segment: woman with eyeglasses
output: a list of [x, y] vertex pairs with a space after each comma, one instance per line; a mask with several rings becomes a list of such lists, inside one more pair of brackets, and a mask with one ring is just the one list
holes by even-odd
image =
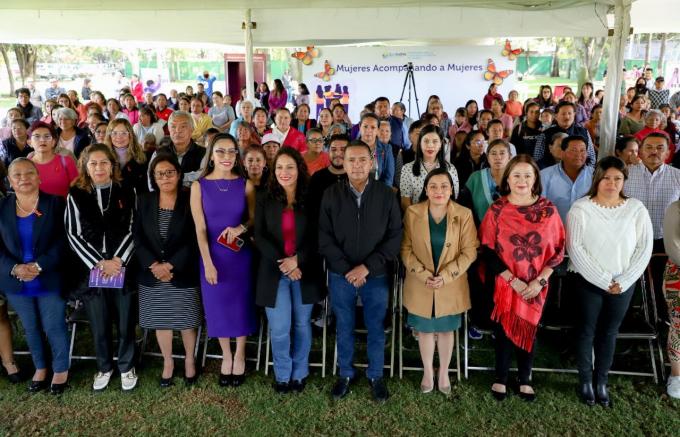
[[182, 174], [180, 165], [174, 155], [161, 153], [151, 162], [150, 169], [153, 192], [140, 196], [135, 224], [135, 247], [140, 269], [138, 274], [139, 292], [140, 324], [141, 328], [154, 330], [164, 360], [160, 383], [161, 388], [170, 387], [173, 383], [174, 362], [172, 355], [173, 331], [180, 331], [185, 352], [184, 367], [185, 384], [194, 384], [197, 378], [194, 351], [197, 340], [197, 329], [202, 323], [203, 313], [199, 288], [198, 253], [195, 235], [195, 228], [189, 204], [189, 193], [182, 189]]
[[124, 119], [114, 119], [108, 124], [105, 142], [115, 153], [121, 171], [122, 183], [126, 187], [134, 189], [138, 195], [149, 191], [147, 175], [148, 165], [147, 157], [142, 148], [129, 122]]
[[327, 168], [330, 164], [330, 159], [328, 153], [324, 151], [324, 139], [321, 130], [317, 128], [312, 128], [307, 131], [306, 137], [308, 150], [303, 155], [308, 171], [310, 176], [322, 169]]
[[472, 130], [466, 137], [460, 153], [453, 163], [457, 171], [459, 182], [463, 187], [472, 173], [482, 169], [488, 167], [488, 163], [484, 151], [486, 147], [486, 140], [483, 132], [479, 130]]
[[83, 301], [91, 329], [96, 352], [97, 370], [92, 387], [94, 391], [104, 390], [108, 385], [114, 370], [113, 326], [117, 326], [117, 359], [116, 366], [120, 372], [122, 389], [128, 391], [136, 388], [137, 380], [135, 369], [135, 339], [136, 313], [134, 304], [136, 287], [131, 287], [134, 276], [127, 266], [134, 252], [133, 227], [136, 198], [134, 191], [121, 183], [121, 177], [115, 154], [106, 144], [95, 144], [84, 150], [80, 160], [81, 174], [69, 191], [65, 221], [66, 230], [69, 244], [81, 262], [71, 267], [78, 270], [71, 275], [79, 277], [81, 283], [74, 293]]
[[40, 190], [45, 193], [55, 195], [66, 198], [71, 184], [78, 176], [78, 171], [75, 160], [70, 153], [61, 154], [56, 152], [56, 133], [52, 126], [43, 122], [36, 122], [30, 127], [29, 135], [34, 152], [28, 156], [35, 164], [40, 176]]
[[[198, 181], [193, 182], [191, 189], [191, 206], [201, 258], [200, 272], [201, 288], [207, 325], [208, 337], [218, 338], [222, 349], [223, 358], [218, 385], [238, 387], [245, 381], [245, 338], [257, 330], [252, 286], [251, 253], [246, 233], [252, 227], [255, 207], [255, 189], [252, 183], [246, 179], [246, 173], [240, 158], [237, 142], [232, 135], [221, 133], [213, 136], [206, 153], [208, 162]], [[232, 354], [230, 339], [236, 338], [236, 351]]]

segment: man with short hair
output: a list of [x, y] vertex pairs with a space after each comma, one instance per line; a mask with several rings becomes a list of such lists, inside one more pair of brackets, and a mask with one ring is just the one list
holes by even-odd
[[185, 187], [189, 187], [193, 181], [197, 180], [200, 174], [201, 166], [206, 150], [205, 148], [198, 145], [192, 140], [192, 135], [194, 128], [193, 118], [189, 113], [182, 111], [175, 111], [170, 116], [168, 122], [169, 135], [171, 140], [170, 145], [159, 148], [153, 155], [150, 161], [158, 154], [163, 153], [170, 153], [177, 157], [184, 176], [183, 183]]
[[589, 134], [586, 128], [579, 126], [575, 124], [575, 105], [570, 102], [562, 101], [555, 106], [555, 120], [554, 124], [539, 135], [536, 141], [536, 146], [534, 150], [533, 157], [536, 162], [540, 161], [546, 153], [550, 153], [547, 150], [548, 144], [553, 135], [558, 132], [563, 132], [570, 136], [579, 136], [586, 139], [588, 157], [586, 163], [587, 165], [594, 166], [596, 162], [595, 150]]
[[652, 90], [654, 88], [653, 75], [653, 69], [650, 67], [646, 67], [644, 71], [644, 78], [646, 81], [646, 86], [648, 90]]
[[368, 145], [377, 164], [373, 167], [375, 179], [380, 181], [391, 187], [394, 181], [395, 164], [394, 157], [390, 146], [378, 141], [379, 121], [379, 117], [372, 113], [367, 113], [361, 117], [359, 125], [360, 134], [359, 139], [363, 142]]
[[669, 151], [669, 139], [664, 133], [650, 133], [643, 141], [639, 150], [640, 164], [628, 166], [629, 175], [625, 184], [624, 193], [629, 196], [638, 199], [647, 207], [652, 221], [654, 233], [654, 253], [663, 252], [663, 220], [665, 212], [669, 205], [680, 198], [680, 169], [673, 168], [664, 163]]
[[50, 78], [50, 87], [47, 88], [45, 92], [45, 100], [53, 99], [57, 101], [59, 94], [65, 94], [66, 90], [62, 87], [59, 87], [58, 79], [54, 78]]
[[364, 322], [368, 332], [367, 356], [368, 366], [366, 373], [370, 383], [374, 400], [380, 403], [385, 402], [389, 396], [383, 377], [385, 335], [383, 322], [387, 311], [389, 288], [388, 273], [399, 252], [402, 233], [401, 213], [396, 197], [390, 187], [373, 180], [370, 175], [373, 164], [373, 150], [363, 141], [353, 141], [345, 148], [343, 165], [349, 181], [332, 185], [323, 194], [319, 219], [319, 251], [326, 261], [329, 272], [329, 285], [331, 304], [336, 320], [339, 377], [331, 392], [333, 399], [338, 400], [346, 396], [356, 373], [353, 366], [355, 317], [357, 297], [360, 296], [363, 307]]
[[311, 217], [318, 218], [322, 197], [327, 188], [339, 182], [347, 180], [347, 174], [344, 168], [344, 152], [346, 147], [350, 142], [349, 136], [345, 134], [337, 134], [330, 137], [328, 153], [331, 165], [316, 172], [311, 176], [308, 189], [307, 199], [307, 205], [310, 211]]
[[30, 90], [27, 88], [20, 88], [16, 90], [17, 103], [17, 107], [22, 111], [23, 117], [29, 124], [33, 124], [35, 121], [39, 121], [42, 117], [42, 111], [40, 107], [32, 104], [30, 100], [31, 94]]
[[540, 175], [543, 188], [542, 195], [555, 204], [564, 224], [566, 222], [567, 213], [575, 201], [587, 194], [591, 187], [593, 175], [593, 167], [586, 165], [587, 153], [586, 139], [579, 136], [568, 136], [561, 141], [562, 158], [561, 162], [541, 170]]
[[389, 122], [390, 128], [390, 138], [386, 141], [383, 139], [379, 140], [386, 144], [392, 144], [397, 150], [393, 152], [395, 157], [399, 149], [407, 149], [411, 147], [408, 136], [408, 129], [403, 119], [390, 114], [390, 101], [385, 97], [378, 97], [375, 101], [375, 113], [381, 121], [385, 121]]
[[669, 104], [670, 92], [668, 89], [664, 89], [664, 77], [660, 76], [656, 78], [654, 83], [654, 87], [648, 91], [648, 95], [650, 103], [650, 109], [660, 109], [661, 104]]

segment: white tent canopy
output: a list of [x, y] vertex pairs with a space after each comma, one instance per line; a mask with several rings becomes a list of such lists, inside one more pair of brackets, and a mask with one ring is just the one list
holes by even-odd
[[227, 1], [211, 0], [188, 2], [184, 0], [145, 1], [131, 0], [102, 1], [32, 0], [3, 0], [0, 4], [2, 23], [0, 27], [0, 41], [42, 43], [57, 40], [101, 40], [194, 42], [241, 45], [244, 39], [242, 25], [245, 9], [250, 9], [257, 27], [253, 34], [253, 43], [256, 47], [301, 46], [313, 41], [318, 45], [347, 44], [395, 40], [444, 41], [458, 37], [472, 38], [514, 36], [518, 37], [563, 36], [607, 36], [607, 13], [615, 0], [515, 0], [511, 1], [435, 0], [426, 1], [392, 0], [365, 1], [357, 0], [334, 1], [326, 0], [231, 0]]
[[603, 156], [612, 152], [618, 109], [618, 90], [623, 62], [623, 48], [631, 27], [639, 32], [674, 32], [680, 19], [680, 0], [530, 0], [344, 0], [340, 8], [336, 0], [204, 0], [190, 2], [183, 0], [91, 0], [86, 2], [67, 0], [3, 0], [0, 4], [0, 41], [28, 43], [108, 42], [114, 41], [245, 45], [248, 95], [253, 96], [252, 50], [257, 47], [352, 44], [401, 40], [417, 40], [426, 43], [445, 43], [457, 38], [570, 36], [607, 36], [613, 27], [613, 34], [606, 89], [616, 92], [606, 93], [600, 143]]

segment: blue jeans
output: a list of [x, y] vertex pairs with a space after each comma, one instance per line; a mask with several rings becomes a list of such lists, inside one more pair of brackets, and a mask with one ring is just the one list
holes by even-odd
[[366, 376], [371, 379], [381, 378], [383, 374], [385, 340], [384, 323], [388, 302], [388, 282], [386, 276], [368, 277], [365, 285], [359, 288], [355, 288], [340, 274], [329, 272], [329, 288], [331, 299], [331, 306], [336, 318], [336, 330], [339, 376], [351, 378], [355, 377], [355, 369], [353, 368], [355, 319], [357, 296], [361, 297], [363, 306], [364, 322], [368, 335], [367, 349], [368, 365]]
[[69, 368], [69, 340], [65, 318], [65, 302], [57, 292], [38, 297], [31, 297], [7, 293], [7, 298], [10, 304], [19, 316], [25, 331], [26, 339], [36, 369], [47, 369], [42, 332], [46, 334], [52, 353], [52, 369], [54, 373], [66, 372]]
[[[312, 340], [311, 316], [313, 304], [303, 304], [300, 281], [293, 281], [282, 274], [278, 287], [276, 301], [274, 308], [266, 307], [265, 309], [269, 324], [269, 331], [272, 348], [274, 373], [277, 382], [288, 382], [292, 380], [301, 380], [307, 377], [309, 373], [309, 356]], [[293, 325], [292, 344], [291, 352], [291, 325]]]

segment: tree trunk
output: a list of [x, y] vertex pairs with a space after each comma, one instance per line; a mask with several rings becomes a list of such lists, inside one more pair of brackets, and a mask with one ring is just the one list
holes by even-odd
[[8, 44], [0, 44], [0, 51], [7, 70], [10, 88], [10, 95], [15, 95], [15, 83], [13, 74], [9, 58], [8, 51]]
[[647, 68], [649, 65], [650, 61], [651, 49], [652, 35], [653, 34], [649, 33], [645, 51], [645, 57], [644, 61], [645, 67], [643, 68]]
[[657, 72], [657, 76], [663, 76], [664, 74], [664, 60], [666, 48], [667, 35], [668, 34], [664, 33], [661, 36], [661, 42], [659, 55], [658, 62]]
[[596, 38], [594, 44], [593, 56], [591, 61], [591, 65], [588, 72], [589, 78], [592, 83], [595, 80], [598, 70], [606, 49], [607, 42], [607, 38], [603, 37], [599, 38]]
[[551, 77], [559, 77], [560, 73], [559, 72], [559, 62], [558, 53], [559, 47], [558, 40], [559, 39], [555, 38], [555, 47], [552, 56]]
[[37, 59], [37, 46], [22, 44], [14, 44], [14, 49], [22, 80], [22, 85], [25, 85], [25, 80], [35, 75]]

